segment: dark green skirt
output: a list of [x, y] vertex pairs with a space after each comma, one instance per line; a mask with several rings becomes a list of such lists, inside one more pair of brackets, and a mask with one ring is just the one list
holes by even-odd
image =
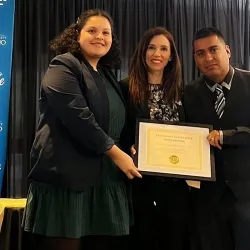
[[63, 189], [39, 183], [32, 183], [30, 186], [23, 221], [24, 230], [32, 233], [55, 237], [78, 238], [88, 235], [105, 235], [116, 236], [129, 234], [129, 228], [133, 220], [130, 199], [130, 190], [122, 181], [110, 183], [105, 186], [90, 188], [82, 192], [75, 192], [67, 189]]

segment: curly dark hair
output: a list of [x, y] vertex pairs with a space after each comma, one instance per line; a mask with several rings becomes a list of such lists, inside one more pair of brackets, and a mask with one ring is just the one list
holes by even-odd
[[180, 60], [178, 55], [176, 46], [173, 37], [169, 31], [162, 27], [155, 27], [150, 29], [145, 33], [137, 47], [131, 61], [129, 77], [129, 88], [132, 100], [135, 104], [142, 104], [148, 95], [148, 73], [149, 69], [146, 60], [146, 53], [149, 44], [153, 37], [160, 35], [163, 35], [169, 40], [171, 48], [171, 56], [172, 60], [168, 62], [168, 63], [164, 69], [163, 78], [163, 83], [164, 97], [170, 105], [171, 104], [181, 99], [182, 87], [182, 77]]
[[73, 54], [74, 56], [79, 57], [83, 57], [80, 49], [80, 45], [78, 42], [78, 38], [81, 31], [83, 27], [91, 16], [102, 16], [106, 18], [110, 23], [112, 31], [112, 44], [110, 49], [107, 54], [100, 59], [99, 63], [104, 66], [113, 67], [116, 69], [120, 68], [120, 53], [119, 42], [114, 32], [114, 28], [113, 21], [109, 14], [103, 10], [97, 9], [91, 9], [84, 12], [78, 17], [77, 22], [72, 24], [68, 27], [60, 34], [53, 40], [50, 43], [50, 49], [54, 51], [57, 55], [69, 52]]

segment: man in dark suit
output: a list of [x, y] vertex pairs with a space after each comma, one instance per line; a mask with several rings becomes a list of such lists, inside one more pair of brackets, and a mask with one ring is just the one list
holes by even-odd
[[216, 182], [201, 182], [201, 189], [191, 189], [191, 198], [191, 247], [192, 250], [250, 250], [250, 128], [250, 72], [237, 69], [232, 67], [229, 61], [231, 54], [229, 46], [225, 42], [220, 30], [212, 28], [204, 28], [196, 32], [193, 43], [194, 57], [199, 70], [204, 74], [201, 77], [186, 86], [184, 93], [184, 107], [186, 114], [186, 121], [191, 123], [212, 124], [215, 129], [206, 137], [215, 151]]

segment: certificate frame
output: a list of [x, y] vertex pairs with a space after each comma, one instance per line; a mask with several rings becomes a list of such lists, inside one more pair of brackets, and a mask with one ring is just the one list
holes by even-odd
[[[149, 162], [145, 159], [148, 158], [147, 153], [142, 153], [145, 151], [140, 144], [140, 137], [144, 135], [146, 130], [141, 128], [141, 124], [146, 124], [150, 127], [156, 127], [154, 124], [158, 126], [167, 125], [171, 128], [177, 128], [181, 130], [183, 125], [183, 129], [190, 129], [195, 130], [201, 128], [201, 131], [205, 129], [210, 133], [213, 129], [213, 125], [203, 124], [198, 124], [182, 122], [174, 122], [162, 121], [146, 119], [141, 119], [137, 118], [136, 121], [135, 146], [136, 152], [137, 152], [133, 157], [134, 162], [140, 173], [146, 175], [150, 175], [162, 177], [179, 178], [188, 180], [209, 181], [215, 182], [216, 180], [214, 152], [213, 147], [206, 143], [203, 135], [202, 141], [206, 149], [209, 149], [208, 155], [202, 151], [202, 162], [198, 163], [200, 172], [193, 169], [189, 171], [187, 167], [181, 174], [180, 168], [176, 173], [173, 167], [168, 167], [164, 165], [164, 172], [162, 167], [158, 167], [153, 164], [153, 172], [150, 168], [139, 167], [144, 165], [146, 166], [148, 164], [142, 164], [142, 162]], [[143, 143], [144, 147], [148, 148], [147, 143]], [[146, 134], [147, 140], [150, 137]], [[142, 131], [144, 132], [140, 132], [140, 127]], [[203, 171], [203, 165], [205, 166]], [[175, 158], [172, 159], [175, 161]], [[206, 164], [202, 163], [205, 162]]]

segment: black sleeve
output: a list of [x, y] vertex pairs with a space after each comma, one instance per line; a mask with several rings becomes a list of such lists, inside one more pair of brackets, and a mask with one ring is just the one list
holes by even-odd
[[[234, 146], [245, 146], [249, 147], [250, 145], [250, 128], [246, 127], [241, 127], [239, 126], [232, 130], [223, 130], [223, 145]], [[191, 115], [195, 112], [196, 109], [194, 105], [195, 105], [193, 101], [195, 98], [194, 94], [195, 90], [193, 86], [189, 84], [185, 87], [183, 103], [187, 122], [193, 122]]]
[[236, 127], [236, 129], [232, 130], [223, 130], [223, 145], [238, 146], [250, 146], [250, 128], [246, 127]]
[[102, 130], [96, 121], [94, 115], [89, 108], [79, 86], [79, 81], [70, 64], [65, 63], [61, 60], [53, 60], [47, 72], [46, 73], [42, 83], [42, 88], [48, 101], [49, 105], [55, 116], [59, 118], [70, 133], [72, 137], [81, 143], [86, 148], [91, 151], [98, 153], [103, 153], [109, 149], [114, 145], [114, 141]]

